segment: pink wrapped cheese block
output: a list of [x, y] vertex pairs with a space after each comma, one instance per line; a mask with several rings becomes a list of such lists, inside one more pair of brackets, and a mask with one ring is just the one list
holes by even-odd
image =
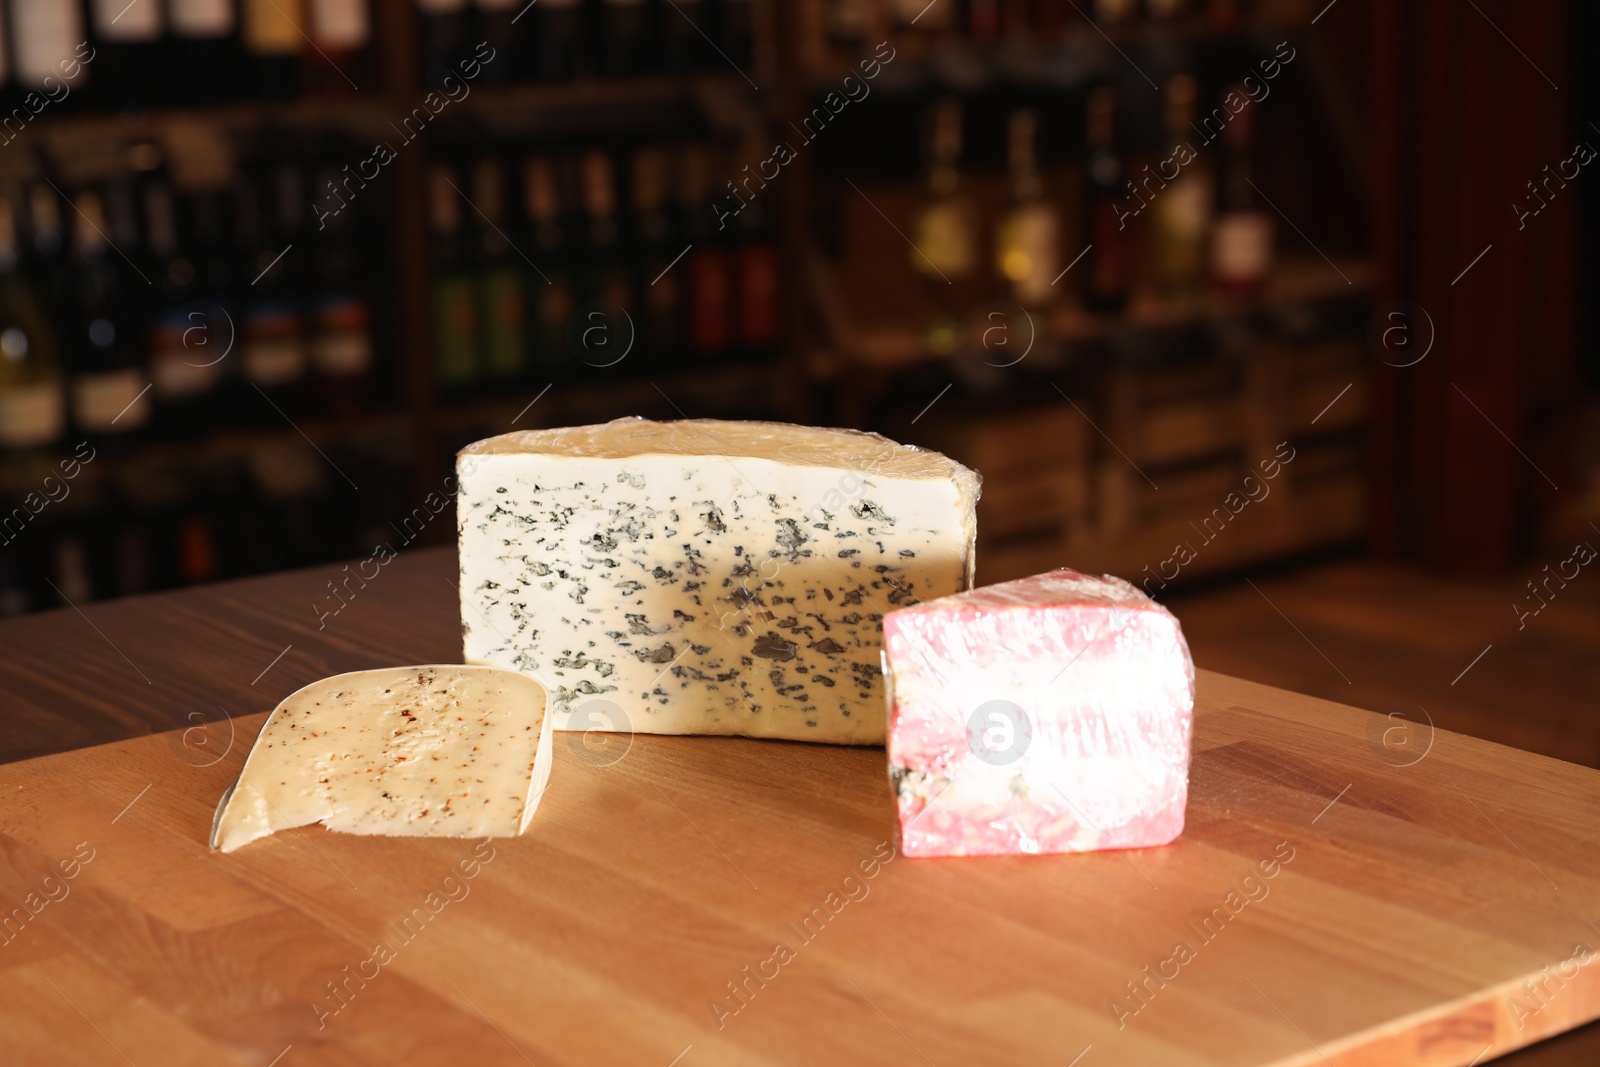
[[912, 857], [1064, 852], [1154, 846], [1173, 841], [1183, 830], [1194, 703], [1194, 670], [1179, 624], [1172, 614], [1126, 581], [1062, 570], [944, 597], [891, 612], [884, 619], [884, 666], [888, 681], [888, 757], [903, 855]]

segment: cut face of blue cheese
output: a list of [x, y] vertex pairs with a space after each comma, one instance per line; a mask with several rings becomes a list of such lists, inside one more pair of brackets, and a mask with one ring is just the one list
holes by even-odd
[[210, 844], [226, 853], [277, 831], [321, 822], [329, 830], [358, 834], [405, 836], [494, 837], [518, 835], [527, 826], [550, 775], [552, 743], [544, 689], [533, 679], [516, 672], [477, 666], [444, 665], [389, 668], [337, 675], [308, 685], [286, 698], [267, 719], [234, 786], [218, 806]]
[[767, 423], [623, 419], [603, 425], [506, 434], [470, 445], [457, 458], [464, 659], [527, 672], [549, 688], [555, 729], [603, 729], [672, 734], [732, 734], [840, 743], [882, 743], [885, 719], [880, 663], [881, 619], [888, 610], [971, 588], [978, 475], [942, 455], [894, 443], [874, 434]]

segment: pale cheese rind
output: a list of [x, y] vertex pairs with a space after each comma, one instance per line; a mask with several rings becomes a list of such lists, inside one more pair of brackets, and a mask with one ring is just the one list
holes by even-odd
[[1193, 722], [1194, 668], [1181, 627], [1170, 611], [1124, 580], [1063, 569], [975, 590], [891, 613], [885, 623], [885, 669], [890, 681], [888, 763], [899, 819], [901, 852], [907, 856], [999, 855], [1148, 847], [1169, 843], [1184, 827]]
[[480, 666], [429, 665], [350, 672], [317, 681], [290, 695], [268, 716], [236, 783], [218, 807], [211, 845], [226, 853], [277, 831], [317, 823], [339, 832], [399, 836], [496, 837], [519, 835], [527, 826], [548, 780], [554, 751], [544, 690], [536, 681], [520, 673]]
[[882, 615], [890, 610], [971, 587], [978, 476], [943, 456], [864, 433], [768, 423], [623, 419], [605, 425], [507, 434], [468, 446], [457, 461], [464, 660], [524, 670], [549, 687], [556, 729], [613, 729], [672, 734], [734, 734], [839, 743], [882, 743], [885, 734], [880, 660]]

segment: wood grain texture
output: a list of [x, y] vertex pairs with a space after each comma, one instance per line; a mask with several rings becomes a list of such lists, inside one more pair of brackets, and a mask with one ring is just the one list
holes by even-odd
[[0, 661], [0, 763], [267, 710], [298, 687], [336, 672], [414, 663], [459, 661], [461, 651], [454, 547], [406, 551], [381, 567], [368, 560], [363, 581], [359, 564], [332, 565], [54, 611], [0, 623], [0, 641], [7, 653]]
[[[1440, 731], [1422, 758], [1382, 744], [1387, 720], [1342, 706], [1202, 671], [1187, 833], [1166, 849], [1072, 856], [879, 862], [894, 834], [882, 751], [721, 738], [560, 736], [551, 786], [525, 838], [497, 841], [466, 878], [473, 842], [349, 837], [313, 829], [284, 833], [225, 857], [204, 847], [215, 800], [238, 770], [263, 716], [214, 725], [15, 763], [1, 768], [0, 905], [13, 917], [0, 946], [0, 1027], [9, 1064], [253, 1064], [491, 1063], [496, 1064], [1044, 1064], [1337, 1065], [1477, 1063], [1600, 1015], [1600, 964], [1558, 968], [1580, 944], [1600, 949], [1600, 772]], [[94, 854], [70, 879], [44, 879], [84, 841]], [[1194, 954], [1163, 979], [1149, 978], [1182, 940]], [[1259, 864], [1292, 848], [1292, 859], [1264, 878]]]
[[1583, 576], [1565, 589], [1553, 582], [1550, 602], [1521, 624], [1516, 611], [1539, 606], [1525, 583], [1543, 578], [1542, 564], [1553, 568], [1572, 553], [1574, 539], [1541, 549], [1518, 572], [1492, 581], [1468, 582], [1444, 579], [1413, 568], [1364, 559], [1349, 559], [1253, 578], [1254, 586], [1240, 582], [1163, 598], [1182, 622], [1195, 662], [1209, 669], [1415, 721], [1591, 767], [1600, 767], [1600, 720], [1595, 713], [1600, 674], [1600, 585]]

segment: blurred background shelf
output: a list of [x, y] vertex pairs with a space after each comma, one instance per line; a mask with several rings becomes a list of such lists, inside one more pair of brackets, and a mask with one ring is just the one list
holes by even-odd
[[[1287, 259], [1277, 265], [1260, 293], [1247, 298], [1223, 293], [1208, 293], [1183, 301], [1147, 293], [1135, 296], [1122, 314], [1095, 313], [1076, 306], [1057, 307], [1046, 314], [1032, 313], [1032, 326], [1043, 340], [1075, 345], [1155, 343], [1150, 335], [1191, 331], [1242, 317], [1305, 313], [1306, 307], [1327, 300], [1351, 299], [1364, 307], [1370, 297], [1373, 272], [1369, 262], [1350, 260], [1333, 265], [1319, 259]], [[876, 370], [893, 369], [940, 357], [930, 349], [925, 334], [898, 321], [840, 324], [838, 348], [850, 358]], [[1018, 337], [1008, 337], [1006, 344], [1020, 348], [1031, 331], [1019, 326], [1015, 311], [1007, 311], [1006, 327]], [[996, 320], [979, 320], [974, 332], [979, 335]], [[990, 352], [992, 363], [1009, 362], [1001, 352]], [[964, 342], [973, 349], [982, 344], [971, 334]]]
[[[1362, 541], [1396, 514], [1394, 489], [1375, 473], [1394, 448], [1397, 394], [1369, 334], [1373, 304], [1392, 293], [1395, 254], [1372, 243], [1374, 135], [1364, 69], [1367, 36], [1300, 0], [959, 0], [929, 6], [880, 0], [654, 0], [529, 6], [486, 0], [318, 0], [149, 5], [113, 24], [112, 4], [1, 0], [7, 43], [0, 120], [0, 494], [0, 610], [11, 612], [317, 562], [451, 538], [451, 520], [404, 524], [443, 485], [458, 447], [490, 433], [632, 416], [778, 419], [859, 427], [947, 451], [984, 472], [982, 578], [993, 580], [1063, 563], [1145, 577], [1153, 589]], [[1213, 537], [1204, 522], [1250, 484], [1270, 490]], [[40, 493], [78, 448], [94, 451], [57, 501]], [[1265, 483], [1259, 468], [1283, 449], [1296, 457]]]
[[[1007, 299], [1012, 282], [985, 262], [1017, 199], [1019, 170], [1036, 166], [1057, 230], [1036, 235], [1064, 258], [1093, 197], [1084, 184], [1092, 138], [1083, 110], [1097, 88], [1112, 96], [1116, 133], [1104, 145], [1131, 179], [1163, 152], [1163, 94], [1187, 86], [1197, 116], [1279, 41], [1298, 40], [1311, 14], [1295, 3], [1170, 3], [1148, 11], [974, 2], [920, 11], [873, 0], [522, 5], [349, 0], [243, 4], [208, 37], [157, 16], [118, 30], [94, 2], [59, 26], [22, 0], [8, 0], [14, 99], [43, 90], [40, 59], [85, 40], [94, 52], [66, 95], [20, 125], [0, 163], [0, 215], [12, 217], [18, 289], [43, 308], [39, 352], [6, 381], [42, 427], [10, 435], [0, 486], [17, 532], [0, 545], [0, 610], [15, 611], [373, 552], [445, 481], [455, 448], [493, 432], [631, 416], [767, 418], [861, 426], [948, 448], [989, 475], [984, 519], [991, 579], [1041, 557], [1115, 569], [1140, 545], [1164, 545], [1174, 524], [1130, 489], [1089, 417], [1170, 486], [1213, 488], [1263, 446], [1347, 366], [1273, 348], [1274, 338], [1329, 331], [1323, 305], [1366, 298], [1372, 272], [1359, 247], [1336, 247], [1337, 267], [1301, 252], [1276, 264], [1263, 245], [1245, 296], [1210, 292], [1198, 258], [1184, 298], [1155, 295], [1147, 218], [1125, 234], [1122, 310], [1087, 312], [1075, 278], [1030, 305], [1042, 343], [1009, 372], [950, 347], [947, 321]], [[900, 242], [929, 208], [928, 176], [943, 165], [958, 174], [966, 240], [982, 248], [958, 299], [926, 290]], [[1359, 506], [1334, 525], [1296, 517], [1315, 497], [1279, 489], [1266, 522], [1210, 551], [1196, 573], [1359, 536]], [[61, 498], [34, 514], [41, 479], [80, 442], [95, 453]], [[1364, 378], [1322, 427], [1360, 437]], [[921, 422], [901, 409], [939, 377], [956, 391]], [[1007, 433], [1007, 415], [961, 429], [959, 412], [1021, 407], [1030, 433]], [[197, 54], [218, 72], [213, 93], [163, 66]], [[113, 320], [121, 339], [104, 352], [83, 339], [86, 313]], [[1245, 141], [1199, 167], [1209, 181], [1246, 165]], [[1270, 378], [1285, 409], [1241, 435]], [[452, 522], [406, 528], [405, 544], [448, 540]], [[78, 411], [95, 380], [123, 413]], [[116, 291], [100, 309], [84, 304], [91, 272]], [[1192, 207], [1196, 257], [1213, 213], [1209, 199]], [[940, 147], [930, 121], [954, 114], [954, 140]], [[1024, 145], [1005, 131], [1020, 113], [1032, 124]], [[226, 347], [218, 373], [195, 369]], [[775, 144], [792, 151], [773, 177]]]

